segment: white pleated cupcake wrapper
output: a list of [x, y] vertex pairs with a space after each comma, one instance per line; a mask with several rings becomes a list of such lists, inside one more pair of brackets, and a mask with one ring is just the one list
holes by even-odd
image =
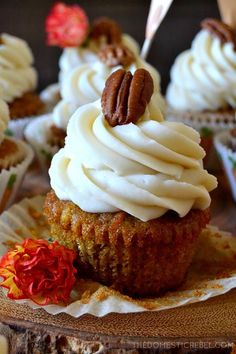
[[230, 141], [230, 133], [229, 131], [225, 131], [215, 136], [214, 143], [217, 151], [222, 162], [223, 167], [228, 180], [230, 185], [232, 194], [235, 201], [236, 203], [236, 152], [233, 152], [227, 145]]
[[9, 122], [7, 131], [7, 135], [11, 136], [15, 138], [23, 140], [24, 138], [24, 131], [26, 127], [31, 121], [35, 119], [35, 117], [26, 117], [28, 118], [23, 118], [14, 120], [10, 120]]
[[207, 113], [200, 112], [198, 116], [198, 112], [193, 112], [193, 115], [183, 112], [182, 116], [180, 112], [176, 112], [169, 109], [167, 112], [167, 120], [172, 121], [181, 121], [186, 124], [192, 127], [201, 133], [205, 129], [209, 130], [214, 135], [224, 130], [231, 129], [236, 127], [236, 115], [232, 116], [227, 122], [222, 119], [222, 113], [218, 113], [216, 112], [212, 114], [207, 115]]
[[[34, 309], [42, 308], [49, 313], [53, 315], [61, 313], [66, 313], [74, 317], [78, 317], [84, 314], [91, 314], [100, 317], [112, 312], [121, 313], [130, 313], [148, 311], [158, 311], [177, 307], [206, 300], [212, 297], [224, 294], [236, 286], [236, 261], [235, 257], [236, 247], [236, 238], [227, 233], [222, 232], [214, 227], [208, 227], [202, 233], [200, 237], [198, 249], [185, 282], [180, 288], [175, 291], [171, 291], [160, 297], [141, 300], [135, 300], [100, 284], [87, 280], [78, 280], [76, 287], [72, 292], [71, 297], [71, 302], [67, 305], [54, 305], [40, 306], [27, 299], [17, 301], [17, 303], [26, 304]], [[34, 238], [38, 237], [48, 239], [50, 236], [49, 228], [43, 217], [42, 212], [44, 201], [44, 196], [38, 196], [31, 199], [26, 199], [15, 205], [5, 212], [0, 217], [0, 257], [8, 251], [7, 246], [15, 242], [20, 243], [26, 238]], [[0, 293], [0, 297], [6, 295], [6, 289]], [[37, 214], [37, 218], [32, 216]]]
[[52, 158], [59, 149], [59, 146], [53, 146], [48, 143], [48, 138], [50, 134], [50, 125], [52, 125], [52, 114], [45, 114], [34, 119], [26, 128], [24, 134], [25, 138], [33, 148], [41, 168], [43, 172], [47, 173], [51, 163]]
[[9, 207], [14, 201], [25, 174], [29, 166], [33, 159], [34, 154], [30, 146], [23, 142], [12, 138], [11, 140], [15, 141], [16, 143], [21, 145], [25, 153], [25, 157], [23, 161], [19, 163], [15, 166], [8, 169], [3, 169], [0, 173], [0, 210], [3, 210]]

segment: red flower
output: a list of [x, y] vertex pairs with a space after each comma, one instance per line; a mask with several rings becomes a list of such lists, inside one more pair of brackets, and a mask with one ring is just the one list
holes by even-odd
[[88, 19], [84, 11], [77, 5], [67, 6], [63, 3], [59, 2], [54, 5], [51, 10], [46, 20], [47, 44], [52, 45], [58, 46], [63, 48], [68, 47], [74, 47], [78, 46], [83, 43], [87, 36], [88, 32], [89, 24]]
[[76, 270], [73, 265], [76, 257], [76, 252], [68, 249], [56, 242], [50, 243], [45, 240], [37, 240], [27, 239], [21, 244], [16, 245], [14, 250], [10, 251], [1, 258], [0, 263], [0, 276], [4, 279], [0, 285], [8, 289], [8, 298], [17, 300], [28, 298], [41, 305], [46, 305], [50, 303], [56, 304], [60, 302], [67, 302], [76, 280], [75, 276]]

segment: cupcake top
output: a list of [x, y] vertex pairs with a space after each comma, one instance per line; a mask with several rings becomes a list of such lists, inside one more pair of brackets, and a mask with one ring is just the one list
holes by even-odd
[[4, 134], [8, 126], [9, 120], [10, 119], [9, 114], [9, 109], [6, 103], [1, 99], [0, 100], [0, 145], [4, 139]]
[[[113, 67], [113, 64], [108, 65], [107, 60], [107, 49], [111, 49], [109, 48], [105, 48], [105, 55], [102, 50], [101, 60], [93, 63], [81, 65], [78, 66], [69, 72], [61, 83], [61, 92], [62, 100], [54, 107], [52, 118], [53, 124], [65, 131], [70, 118], [77, 108], [85, 104], [95, 101], [101, 97], [105, 82], [108, 77], [113, 71], [122, 66], [120, 65]], [[165, 104], [164, 100], [159, 92], [160, 90], [160, 77], [156, 69], [140, 58], [135, 56], [129, 49], [129, 56], [133, 55], [131, 59], [125, 57], [124, 62], [129, 64], [125, 66], [133, 73], [138, 68], [143, 67], [149, 69], [154, 81], [155, 95], [163, 112], [165, 109]], [[123, 63], [124, 56], [113, 62], [116, 64]], [[127, 50], [127, 47], [122, 47], [115, 45], [112, 49], [113, 50], [118, 48]]]
[[235, 34], [231, 28], [218, 20], [210, 19], [206, 19], [201, 23], [202, 29], [193, 40], [191, 48], [180, 54], [176, 59], [171, 70], [171, 81], [167, 89], [167, 101], [171, 108], [178, 110], [188, 110], [192, 111], [215, 110], [226, 108], [236, 108], [236, 38]]
[[62, 81], [64, 76], [72, 69], [78, 66], [83, 64], [92, 63], [98, 60], [98, 55], [101, 49], [108, 45], [113, 44], [122, 44], [126, 46], [133, 52], [135, 56], [139, 56], [140, 49], [138, 44], [132, 37], [127, 34], [123, 34], [121, 29], [117, 23], [111, 19], [106, 17], [96, 18], [92, 24], [89, 36], [87, 38], [86, 42], [83, 46], [72, 48], [65, 48], [59, 62], [60, 71], [59, 76], [59, 80]]
[[31, 50], [25, 41], [21, 39], [11, 35], [7, 34], [2, 34], [0, 37], [0, 86], [2, 87], [1, 98], [8, 102], [12, 102], [16, 98], [21, 97], [25, 93], [34, 90], [36, 86], [37, 82], [37, 75], [36, 70], [32, 67], [33, 61], [33, 56]]
[[194, 130], [181, 123], [165, 122], [157, 101], [153, 95], [154, 85], [151, 75], [144, 69], [137, 69], [133, 75], [121, 69], [113, 73], [108, 79], [102, 95], [102, 99], [79, 108], [71, 118], [68, 126], [65, 147], [54, 156], [50, 170], [51, 185], [59, 199], [72, 201], [84, 211], [96, 213], [111, 212], [122, 210], [144, 221], [159, 217], [169, 210], [173, 210], [183, 217], [193, 208], [204, 209], [208, 207], [210, 203], [209, 191], [215, 188], [217, 184], [215, 176], [210, 175], [203, 168], [202, 160], [205, 155], [204, 151], [200, 146], [200, 135]]
[[[95, 62], [99, 60], [98, 55], [99, 49], [95, 42], [90, 40], [87, 47], [67, 48], [64, 49], [62, 54], [59, 60], [59, 66], [60, 70], [59, 75], [59, 81], [61, 82], [71, 69], [73, 69], [81, 65], [86, 64], [90, 64]], [[137, 42], [133, 38], [127, 34], [122, 34], [122, 43], [127, 46], [137, 57], [139, 53], [139, 46]]]

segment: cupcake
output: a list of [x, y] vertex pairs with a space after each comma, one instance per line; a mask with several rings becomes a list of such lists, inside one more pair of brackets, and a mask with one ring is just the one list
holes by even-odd
[[33, 158], [33, 153], [30, 147], [22, 141], [8, 137], [4, 134], [8, 126], [9, 120], [9, 110], [7, 105], [4, 101], [0, 99], [0, 213], [6, 208], [13, 202], [19, 187], [26, 171]]
[[47, 107], [49, 112], [59, 100], [60, 84], [65, 76], [66, 77], [71, 70], [81, 65], [94, 63], [98, 61], [98, 54], [101, 49], [108, 44], [122, 44], [126, 46], [137, 56], [140, 50], [138, 43], [128, 34], [123, 34], [121, 29], [117, 23], [111, 19], [106, 17], [97, 18], [90, 26], [87, 16], [83, 9], [77, 5], [68, 6], [62, 3], [57, 3], [52, 8], [46, 20], [47, 41], [48, 45], [55, 45], [63, 48], [63, 52], [59, 60], [59, 83], [50, 85], [42, 91], [41, 96]]
[[218, 154], [222, 163], [224, 171], [229, 183], [234, 200], [236, 201], [236, 129], [234, 128], [235, 129], [225, 131], [220, 133], [215, 136], [214, 141], [215, 146]]
[[77, 252], [80, 277], [89, 277], [131, 296], [152, 296], [180, 285], [183, 281], [197, 245], [198, 236], [209, 220], [210, 191], [217, 186], [216, 178], [203, 169], [202, 163], [205, 153], [201, 146], [199, 133], [184, 124], [164, 121], [158, 102], [153, 94], [154, 86], [152, 77], [146, 69], [138, 69], [133, 73], [120, 69], [110, 75], [103, 90], [102, 99], [79, 108], [71, 118], [68, 125], [65, 146], [54, 157], [49, 171], [52, 190], [46, 197], [44, 212], [50, 225], [52, 237]]
[[15, 119], [37, 115], [42, 112], [43, 104], [35, 91], [37, 83], [37, 74], [35, 68], [32, 66], [33, 62], [33, 56], [31, 50], [26, 42], [21, 39], [8, 34], [2, 34], [0, 37], [0, 74], [1, 94], [1, 98], [9, 104], [10, 119]]
[[219, 132], [223, 129], [233, 128], [236, 124], [234, 114], [236, 106], [236, 41], [235, 32], [229, 26], [218, 20], [212, 19], [207, 19], [201, 22], [202, 29], [196, 36], [192, 43], [191, 49], [185, 51], [177, 57], [171, 70], [171, 80], [167, 90], [166, 97], [169, 107], [169, 113], [168, 115], [170, 120], [179, 120], [197, 129], [201, 133], [203, 147], [209, 151], [212, 146], [212, 138], [215, 133]]
[[63, 147], [68, 123], [70, 118], [77, 108], [83, 105], [95, 101], [101, 97], [104, 85], [107, 78], [113, 71], [122, 66], [133, 72], [138, 68], [144, 67], [150, 71], [153, 78], [155, 91], [154, 96], [159, 103], [162, 111], [165, 111], [165, 103], [163, 98], [160, 93], [160, 76], [156, 69], [139, 57], [136, 57], [134, 53], [122, 44], [106, 45], [99, 53], [99, 60], [91, 64], [86, 64], [80, 65], [70, 71], [61, 83], [61, 99], [54, 108], [52, 114], [41, 117], [35, 120], [28, 125], [25, 131], [25, 136], [27, 140], [34, 148], [40, 162], [42, 168], [48, 170], [51, 158], [59, 148]]
[[111, 19], [104, 17], [102, 17], [95, 20], [92, 25], [91, 33], [86, 42], [86, 45], [82, 47], [72, 48], [66, 48], [64, 49], [59, 61], [59, 66], [60, 70], [59, 75], [59, 80], [63, 80], [63, 77], [72, 69], [80, 65], [97, 62], [100, 50], [107, 45], [114, 44], [122, 44], [127, 47], [133, 52], [135, 56], [139, 56], [140, 49], [138, 43], [131, 36], [127, 34], [123, 34], [122, 31], [117, 23]]

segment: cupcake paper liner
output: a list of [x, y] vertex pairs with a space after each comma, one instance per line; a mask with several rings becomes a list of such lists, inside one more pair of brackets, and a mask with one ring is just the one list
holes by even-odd
[[[121, 313], [130, 313], [148, 311], [158, 311], [177, 307], [206, 300], [212, 297], [223, 294], [236, 287], [236, 260], [235, 256], [236, 248], [236, 238], [227, 233], [220, 231], [214, 227], [207, 227], [201, 234], [197, 251], [184, 284], [176, 290], [170, 291], [162, 296], [156, 298], [142, 299], [134, 299], [93, 281], [80, 279], [77, 283], [71, 295], [71, 302], [67, 305], [51, 305], [41, 306], [37, 305], [30, 300], [18, 300], [17, 303], [26, 304], [34, 309], [42, 308], [49, 313], [53, 315], [61, 313], [67, 313], [74, 317], [78, 317], [84, 314], [91, 314], [100, 317], [112, 312]], [[45, 198], [41, 195], [30, 199], [25, 199], [18, 204], [16, 204], [0, 216], [0, 256], [6, 253], [13, 243], [20, 243], [26, 238], [50, 238], [49, 227], [42, 214], [42, 210]], [[0, 296], [5, 296], [6, 290], [0, 291]]]
[[53, 146], [48, 143], [50, 135], [49, 127], [52, 125], [51, 114], [46, 114], [36, 118], [27, 126], [25, 130], [24, 135], [26, 139], [34, 149], [35, 153], [41, 168], [43, 172], [47, 173], [50, 166], [53, 155], [59, 150], [59, 146]]
[[129, 215], [120, 213], [110, 213], [98, 214], [85, 212], [69, 201], [60, 201], [52, 190], [47, 196], [44, 209], [45, 215], [50, 226], [53, 237], [61, 244], [78, 252], [77, 260], [81, 274], [110, 286], [119, 291], [132, 296], [157, 296], [165, 290], [173, 288], [182, 283], [192, 259], [197, 246], [198, 237], [201, 231], [206, 225], [209, 219], [209, 210], [202, 211], [196, 210], [189, 213], [184, 217], [163, 216], [154, 220], [143, 222]]
[[201, 137], [201, 144], [206, 152], [206, 156], [204, 160], [204, 164], [207, 169], [212, 170], [220, 170], [220, 163], [214, 147], [213, 139], [216, 134], [225, 130], [230, 129], [236, 127], [236, 121], [235, 114], [232, 114], [232, 112], [224, 113], [226, 112], [180, 112], [168, 109], [167, 116], [167, 120], [172, 121], [179, 121], [194, 128], [200, 133]]
[[216, 149], [222, 162], [223, 167], [229, 183], [233, 197], [236, 203], [236, 151], [232, 151], [227, 145], [228, 145], [231, 139], [230, 135], [230, 131], [226, 131], [216, 135], [214, 142]]
[[20, 186], [27, 169], [33, 159], [33, 152], [31, 148], [26, 143], [12, 139], [15, 143], [20, 144], [25, 153], [25, 157], [23, 161], [12, 167], [8, 169], [3, 169], [0, 173], [0, 212], [7, 208], [14, 202], [15, 198]]

